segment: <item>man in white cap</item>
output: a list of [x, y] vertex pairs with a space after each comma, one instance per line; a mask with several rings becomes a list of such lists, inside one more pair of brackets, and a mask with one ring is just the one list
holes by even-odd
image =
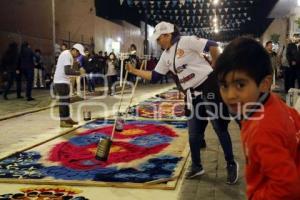
[[[129, 72], [155, 83], [168, 73], [172, 73], [179, 89], [185, 92], [187, 105], [186, 110], [186, 114], [188, 117], [188, 124], [189, 142], [191, 153], [192, 164], [189, 171], [186, 176], [188, 178], [194, 178], [204, 174], [204, 169], [202, 165], [200, 151], [201, 145], [204, 141], [204, 134], [209, 118], [218, 137], [223, 150], [225, 159], [227, 163], [227, 178], [226, 183], [231, 184], [235, 184], [238, 179], [238, 164], [234, 159], [231, 140], [228, 130], [229, 116], [228, 110], [222, 102], [219, 90], [217, 77], [213, 70], [214, 64], [219, 54], [218, 49], [218, 45], [216, 42], [194, 36], [181, 36], [177, 27], [170, 23], [166, 22], [161, 22], [155, 26], [154, 35], [150, 38], [157, 42], [164, 50], [157, 65], [153, 71], [140, 70], [135, 68], [131, 65], [127, 63], [126, 67]], [[212, 59], [211, 64], [203, 57], [203, 53], [210, 53]]]
[[85, 55], [83, 45], [77, 43], [70, 49], [72, 50], [65, 50], [59, 55], [54, 76], [54, 87], [59, 99], [59, 107], [60, 123], [60, 127], [64, 128], [68, 128], [72, 127], [77, 124], [79, 123], [74, 121], [70, 118], [70, 110], [69, 106], [70, 100], [70, 77], [68, 76], [77, 76], [84, 75], [86, 71], [82, 68], [78, 69], [80, 70], [75, 70], [72, 68], [73, 64], [75, 58], [79, 57], [81, 55]]

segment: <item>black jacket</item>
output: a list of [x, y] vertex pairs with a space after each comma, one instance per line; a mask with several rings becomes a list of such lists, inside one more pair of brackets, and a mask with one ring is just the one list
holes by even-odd
[[290, 43], [287, 45], [286, 56], [286, 57], [290, 66], [294, 66], [292, 64], [292, 61], [296, 62], [298, 59], [298, 49], [296, 44], [294, 43]]
[[1, 66], [2, 70], [0, 71], [12, 72], [17, 70], [18, 68], [19, 55], [18, 51], [14, 52], [5, 52], [5, 54], [3, 56]]
[[97, 73], [98, 69], [98, 64], [97, 59], [93, 56], [89, 57], [85, 57], [84, 62], [84, 67], [86, 71], [86, 73]]

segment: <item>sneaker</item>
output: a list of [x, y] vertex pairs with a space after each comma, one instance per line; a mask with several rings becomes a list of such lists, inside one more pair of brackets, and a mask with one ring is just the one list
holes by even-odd
[[34, 88], [37, 88], [37, 85], [34, 85]]
[[192, 165], [186, 175], [186, 179], [192, 179], [198, 176], [200, 176], [204, 174], [205, 172], [203, 168], [204, 167], [192, 167]]
[[230, 185], [231, 185], [235, 184], [238, 180], [239, 176], [239, 164], [235, 161], [227, 165], [227, 179], [226, 183]]
[[60, 127], [63, 128], [72, 128], [73, 126], [73, 124], [72, 124], [67, 121], [63, 120], [64, 121], [60, 121]]
[[68, 123], [74, 125], [78, 125], [78, 122], [71, 120], [73, 119], [69, 119], [65, 121]]

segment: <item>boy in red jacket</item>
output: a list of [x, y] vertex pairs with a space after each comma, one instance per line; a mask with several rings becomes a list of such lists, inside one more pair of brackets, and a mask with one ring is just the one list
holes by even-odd
[[274, 94], [269, 91], [272, 84], [272, 69], [269, 56], [261, 44], [254, 40], [249, 38], [237, 38], [228, 45], [218, 59], [216, 63], [216, 71], [220, 84], [221, 95], [234, 117], [238, 117], [241, 123], [241, 135], [246, 161], [246, 172], [247, 195], [249, 200], [300, 200], [300, 116], [297, 111], [289, 107]]

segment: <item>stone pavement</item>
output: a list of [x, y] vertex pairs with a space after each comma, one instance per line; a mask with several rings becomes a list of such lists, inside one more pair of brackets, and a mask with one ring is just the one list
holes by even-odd
[[49, 90], [47, 89], [33, 89], [32, 94], [32, 96], [36, 99], [33, 101], [27, 101], [25, 97], [22, 99], [17, 99], [16, 97], [16, 93], [10, 93], [8, 96], [9, 100], [4, 100], [2, 94], [0, 97], [0, 108], [1, 114], [0, 119], [18, 114], [19, 114], [43, 108], [49, 106], [51, 102], [51, 98], [49, 94]]
[[[181, 178], [177, 186], [176, 190], [167, 191], [163, 190], [150, 190], [132, 189], [88, 187], [81, 187], [86, 191], [93, 193], [95, 196], [95, 200], [98, 200], [97, 196], [101, 195], [102, 198], [106, 198], [111, 200], [118, 199], [137, 199], [146, 200], [150, 199], [165, 200], [172, 200], [176, 199], [183, 200], [201, 199], [206, 200], [214, 200], [245, 199], [245, 193], [243, 177], [243, 155], [239, 137], [239, 129], [233, 121], [230, 125], [230, 130], [233, 142], [235, 156], [240, 165], [240, 180], [237, 185], [231, 186], [225, 184], [226, 174], [225, 163], [222, 150], [214, 133], [210, 124], [206, 132], [206, 139], [208, 148], [203, 151], [202, 158], [206, 174], [199, 179], [187, 180]], [[20, 116], [5, 120], [0, 121], [0, 135], [1, 139], [0, 146], [0, 156], [2, 157], [8, 154], [57, 135], [63, 131], [59, 126], [59, 122], [51, 118], [50, 109], [41, 111]], [[33, 96], [37, 101], [28, 102], [24, 100], [17, 99], [13, 99], [14, 95], [10, 95], [11, 100], [8, 101], [0, 100], [0, 109], [1, 115], [11, 115], [26, 110], [38, 109], [51, 105], [51, 99], [48, 91], [44, 90], [33, 90]], [[158, 85], [144, 85], [138, 86], [135, 103], [142, 100], [173, 87], [171, 84]], [[104, 112], [100, 109], [93, 109], [93, 116], [106, 116], [111, 114], [114, 110], [117, 99], [110, 97], [99, 99], [92, 98], [84, 102], [88, 104], [92, 107], [104, 103], [110, 110]], [[72, 103], [73, 111], [73, 116], [83, 124], [82, 117], [78, 114], [77, 110], [82, 111], [81, 102]], [[3, 193], [1, 189], [8, 191], [9, 187], [0, 183], [0, 193]], [[52, 110], [55, 115], [57, 115], [57, 108]], [[185, 169], [189, 164], [188, 162]]]
[[216, 135], [213, 130], [211, 125], [209, 125], [205, 133], [205, 136], [207, 144], [207, 149], [202, 150], [201, 157], [205, 171], [206, 173], [199, 178], [190, 180], [188, 179], [183, 180], [178, 200], [192, 200], [196, 199], [215, 200], [242, 200], [246, 199], [245, 192], [245, 185], [243, 172], [244, 164], [244, 159], [243, 152], [241, 146], [240, 140], [239, 129], [235, 122], [231, 122], [229, 130], [230, 130], [233, 146], [235, 158], [239, 163], [240, 167], [240, 179], [236, 185], [228, 185], [225, 183], [226, 179], [226, 163], [224, 159], [224, 155]]

